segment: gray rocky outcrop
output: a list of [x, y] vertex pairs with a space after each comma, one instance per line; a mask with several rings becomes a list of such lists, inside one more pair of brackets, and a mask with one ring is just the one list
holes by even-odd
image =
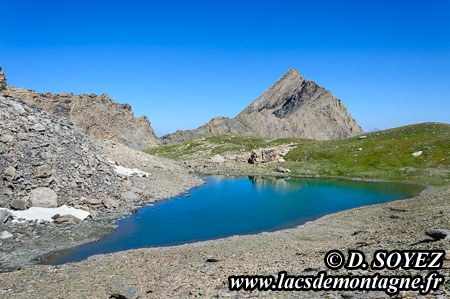
[[179, 131], [163, 136], [160, 140], [165, 144], [170, 144], [202, 136], [230, 133], [277, 138], [297, 137], [321, 140], [336, 139], [362, 134], [361, 128], [352, 117], [340, 99], [335, 98], [329, 91], [310, 80], [305, 80], [297, 70], [291, 69], [285, 74], [259, 97], [233, 119], [225, 117], [217, 117], [198, 128], [194, 130]]
[[[70, 93], [54, 94], [49, 92], [45, 93], [39, 93], [29, 89], [21, 88], [16, 88], [7, 85], [5, 76], [0, 66], [0, 94], [7, 94], [21, 99], [30, 104], [32, 104], [64, 121], [69, 121], [78, 129], [82, 132], [92, 137], [99, 139], [107, 139], [116, 141], [124, 144], [132, 148], [146, 148], [161, 144], [153, 130], [147, 117], [143, 116], [136, 118], [133, 113], [129, 104], [119, 104], [105, 94], [100, 95], [90, 94], [91, 95], [83, 94], [77, 95]], [[37, 123], [32, 129], [35, 131], [42, 131], [45, 129], [42, 125]]]

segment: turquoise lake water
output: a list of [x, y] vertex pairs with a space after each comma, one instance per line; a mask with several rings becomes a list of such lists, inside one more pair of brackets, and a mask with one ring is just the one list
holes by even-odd
[[190, 197], [179, 197], [159, 202], [153, 206], [140, 208], [137, 213], [116, 222], [119, 226], [112, 234], [101, 240], [67, 251], [61, 252], [49, 257], [45, 263], [59, 264], [81, 260], [96, 254], [101, 254], [143, 247], [168, 246], [241, 234], [251, 234], [266, 231], [272, 231], [296, 226], [324, 215], [356, 207], [386, 202], [411, 197], [420, 192], [421, 187], [410, 184], [365, 182], [342, 180], [320, 179], [253, 177], [218, 177], [207, 177], [205, 185], [190, 190]]

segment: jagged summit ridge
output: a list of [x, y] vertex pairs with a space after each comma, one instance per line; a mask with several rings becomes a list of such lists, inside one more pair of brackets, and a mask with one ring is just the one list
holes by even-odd
[[334, 97], [331, 92], [310, 80], [305, 80], [297, 70], [291, 68], [259, 97], [255, 100], [233, 119], [227, 118], [215, 118], [204, 125], [194, 130], [180, 131], [161, 137], [162, 142], [166, 144], [177, 142], [201, 136], [228, 133], [237, 133], [241, 134], [276, 138], [297, 137], [323, 140], [349, 137], [362, 133], [361, 128], [348, 112], [341, 100]]
[[147, 117], [143, 116], [136, 118], [133, 113], [129, 104], [119, 104], [105, 94], [99, 95], [91, 94], [89, 95], [85, 94], [75, 95], [71, 93], [54, 94], [50, 93], [39, 93], [29, 89], [21, 88], [15, 88], [6, 84], [6, 77], [0, 67], [0, 93], [5, 94], [19, 98], [30, 104], [33, 104], [45, 111], [58, 117], [59, 119], [72, 122], [81, 132], [98, 139], [106, 139], [116, 141], [136, 149], [146, 148], [161, 144], [153, 130]]

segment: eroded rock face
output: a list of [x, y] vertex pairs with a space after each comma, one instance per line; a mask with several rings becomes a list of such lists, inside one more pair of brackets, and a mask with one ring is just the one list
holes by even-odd
[[[99, 96], [94, 94], [89, 95], [85, 94], [75, 95], [71, 93], [56, 94], [48, 93], [40, 93], [24, 88], [15, 88], [6, 84], [6, 78], [0, 67], [0, 93], [7, 94], [21, 99], [30, 104], [33, 104], [45, 111], [56, 116], [63, 121], [70, 121], [78, 129], [82, 132], [97, 139], [104, 139], [113, 140], [121, 143], [133, 148], [139, 149], [151, 147], [160, 144], [146, 116], [135, 118], [130, 105], [126, 104], [119, 104], [105, 94]], [[42, 126], [35, 129], [42, 129]]]
[[163, 136], [160, 140], [165, 144], [174, 143], [202, 136], [232, 133], [277, 138], [297, 137], [321, 140], [336, 139], [362, 134], [361, 128], [351, 116], [341, 101], [333, 96], [331, 92], [321, 87], [314, 82], [303, 78], [297, 70], [291, 69], [285, 74], [258, 98], [233, 119], [222, 117], [216, 117], [204, 125], [194, 130], [180, 131]]

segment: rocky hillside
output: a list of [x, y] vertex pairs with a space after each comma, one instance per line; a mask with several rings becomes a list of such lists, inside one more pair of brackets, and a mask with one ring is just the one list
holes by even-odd
[[89, 95], [85, 94], [75, 95], [71, 93], [58, 94], [46, 93], [40, 93], [24, 88], [16, 88], [7, 85], [5, 75], [0, 66], [0, 94], [7, 94], [21, 99], [30, 104], [33, 104], [45, 111], [58, 117], [59, 119], [72, 122], [77, 129], [86, 134], [95, 138], [113, 140], [126, 145], [132, 148], [147, 148], [160, 144], [146, 116], [135, 118], [130, 105], [117, 103], [105, 94], [99, 96], [94, 94]]
[[68, 124], [62, 122], [57, 118], [42, 111], [35, 106], [31, 106], [20, 100], [3, 94], [0, 98], [0, 207], [12, 208], [22, 210], [32, 206], [43, 207], [57, 207], [65, 204], [74, 206], [78, 204], [97, 209], [109, 204], [118, 206], [122, 200], [120, 195], [121, 189], [124, 184], [98, 146], [94, 144], [91, 138], [81, 133]]
[[260, 136], [274, 138], [283, 138], [292, 137], [325, 140], [343, 138], [363, 133], [361, 128], [351, 116], [341, 101], [333, 96], [331, 92], [321, 87], [314, 82], [303, 78], [297, 70], [291, 69], [238, 115], [232, 119], [224, 117], [216, 117], [204, 125], [194, 130], [180, 131], [163, 136], [160, 140], [165, 144], [170, 144], [202, 136], [215, 135], [227, 133], [235, 133], [254, 136]]

